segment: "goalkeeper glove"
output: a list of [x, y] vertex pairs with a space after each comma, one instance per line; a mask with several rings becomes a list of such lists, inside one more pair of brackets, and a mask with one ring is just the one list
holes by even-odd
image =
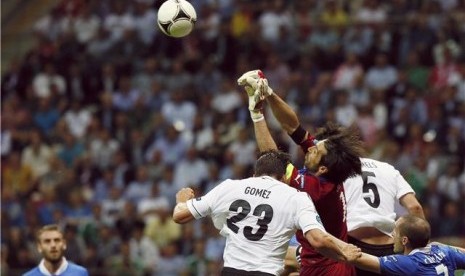
[[[264, 83], [261, 85], [259, 93], [262, 100], [266, 97], [270, 96], [274, 93], [272, 89], [269, 87], [268, 81], [265, 76], [263, 72], [260, 70], [253, 70], [245, 73], [238, 79], [238, 84], [242, 86], [250, 86], [253, 90], [257, 89], [260, 84], [261, 79]], [[251, 95], [252, 91], [251, 91], [247, 93], [251, 93], [248, 95]], [[253, 91], [253, 93], [258, 93], [255, 91]]]
[[263, 74], [263, 78], [259, 79], [258, 82], [258, 88], [261, 100], [267, 97], [272, 95], [274, 92], [269, 86], [268, 81]]
[[257, 92], [258, 86], [258, 82], [259, 78], [257, 72], [260, 70], [255, 70], [244, 73], [237, 81], [239, 85], [244, 86], [245, 91], [247, 92], [249, 105], [248, 107], [251, 112], [257, 108], [257, 104], [261, 101], [259, 93]]

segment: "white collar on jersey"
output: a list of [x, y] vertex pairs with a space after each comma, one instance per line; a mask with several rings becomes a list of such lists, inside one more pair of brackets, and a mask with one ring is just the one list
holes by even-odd
[[270, 180], [277, 181], [282, 183], [282, 181], [280, 181], [277, 179], [273, 177], [266, 175], [261, 175], [263, 176], [259, 176], [259, 178], [265, 178]]
[[426, 247], [418, 248], [411, 251], [408, 255], [412, 255], [418, 252], [425, 253], [429, 253], [431, 250], [431, 246], [429, 243]]
[[38, 267], [41, 273], [47, 276], [60, 275], [68, 268], [68, 262], [64, 256], [61, 264], [57, 271], [54, 273], [53, 274], [49, 272], [45, 266], [45, 262], [44, 259], [42, 259]]

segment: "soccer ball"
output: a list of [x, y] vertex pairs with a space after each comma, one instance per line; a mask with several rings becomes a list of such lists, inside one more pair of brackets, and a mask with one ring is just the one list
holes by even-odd
[[196, 12], [194, 8], [188, 1], [184, 0], [166, 0], [160, 7], [158, 11], [158, 25], [163, 33], [169, 36], [178, 38], [183, 37], [189, 34], [192, 30], [196, 21], [197, 17]]

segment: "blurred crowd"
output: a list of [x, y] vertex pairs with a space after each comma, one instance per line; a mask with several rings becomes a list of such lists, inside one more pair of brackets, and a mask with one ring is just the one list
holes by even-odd
[[[264, 71], [272, 88], [296, 108], [303, 123], [311, 129], [332, 120], [345, 126], [357, 125], [370, 157], [388, 162], [398, 168], [414, 189], [432, 225], [434, 237], [463, 236], [465, 232], [465, 44], [465, 0], [324, 0], [254, 0], [191, 0], [199, 16], [194, 31], [183, 39], [168, 38], [158, 30], [156, 19], [161, 0], [62, 0], [32, 27], [37, 43], [25, 56], [15, 59], [4, 72], [1, 83], [1, 173], [1, 267], [6, 276], [36, 266], [40, 257], [34, 244], [34, 231], [43, 224], [56, 223], [64, 226], [68, 258], [87, 267], [92, 275], [214, 275], [221, 269], [224, 240], [208, 219], [180, 227], [170, 219], [177, 190], [190, 185], [201, 196], [225, 178], [243, 178], [251, 176], [257, 150], [245, 95], [236, 84], [236, 79], [246, 71], [259, 68]], [[302, 164], [302, 156], [275, 122], [270, 120], [273, 133], [281, 148], [292, 152], [297, 164]]]

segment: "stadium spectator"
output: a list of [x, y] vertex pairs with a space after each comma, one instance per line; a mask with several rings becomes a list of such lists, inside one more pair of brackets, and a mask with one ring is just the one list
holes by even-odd
[[[170, 175], [177, 162], [186, 158], [186, 150], [195, 144], [199, 158], [216, 167], [198, 187], [198, 193], [206, 193], [225, 177], [245, 178], [251, 171], [224, 157], [227, 148], [238, 139], [238, 129], [251, 127], [246, 108], [235, 103], [215, 104], [229, 111], [221, 115], [212, 109], [212, 97], [218, 94], [222, 81], [236, 78], [241, 73], [256, 67], [266, 68], [270, 76], [276, 72], [282, 97], [301, 114], [303, 126], [320, 125], [326, 120], [335, 118], [333, 100], [337, 94], [334, 78], [350, 53], [355, 53], [364, 73], [374, 68], [374, 58], [380, 51], [387, 54], [388, 62], [398, 74], [397, 80], [385, 91], [367, 87], [368, 74], [350, 78], [349, 101], [358, 111], [355, 122], [372, 122], [371, 117], [375, 118], [377, 130], [367, 151], [370, 157], [391, 163], [410, 181], [409, 173], [419, 167], [420, 173], [414, 173], [419, 180], [411, 182], [432, 225], [432, 237], [452, 237], [461, 242], [464, 230], [453, 227], [437, 227], [442, 217], [453, 223], [456, 211], [446, 200], [442, 200], [443, 189], [438, 190], [438, 178], [447, 175], [448, 160], [456, 160], [459, 164], [458, 180], [463, 184], [465, 178], [463, 149], [465, 144], [464, 65], [465, 34], [463, 28], [464, 5], [458, 1], [403, 1], [276, 1], [279, 10], [265, 1], [220, 1], [213, 7], [203, 1], [191, 1], [199, 15], [207, 14], [215, 26], [208, 33], [199, 25], [184, 39], [171, 39], [159, 32], [156, 25], [143, 22], [155, 22], [160, 1], [144, 0], [92, 1], [86, 5], [80, 0], [59, 0], [47, 11], [37, 15], [39, 19], [28, 27], [34, 33], [12, 33], [2, 40], [7, 64], [2, 72], [1, 91], [1, 146], [2, 194], [7, 198], [2, 213], [2, 233], [7, 233], [12, 224], [22, 224], [29, 245], [34, 243], [33, 232], [45, 221], [66, 225], [69, 218], [61, 210], [68, 192], [74, 186], [83, 185], [84, 204], [99, 205], [107, 211], [94, 219], [110, 223], [115, 219], [104, 206], [114, 185], [123, 191], [135, 177], [134, 168], [147, 165], [154, 183], [161, 179], [160, 192], [174, 205], [174, 189]], [[17, 195], [17, 188], [9, 189], [17, 179], [5, 178], [11, 171], [9, 158], [30, 148], [37, 129], [42, 133], [42, 144], [48, 145], [53, 152], [50, 161], [31, 168], [34, 172], [48, 166], [49, 171], [24, 183], [28, 191], [25, 195]], [[193, 127], [176, 130], [183, 143], [153, 149], [154, 141], [166, 140], [170, 118], [163, 118], [160, 111], [177, 87], [185, 91], [185, 99], [197, 110], [196, 115], [186, 118]], [[57, 155], [64, 146], [64, 138], [69, 131], [64, 114], [69, 113], [75, 100], [81, 101], [81, 107], [90, 113], [89, 125], [75, 143], [82, 145], [82, 153], [70, 163], [64, 163]], [[102, 177], [95, 177], [91, 166], [87, 166], [87, 157], [97, 155], [96, 146], [89, 148], [92, 141], [97, 140], [102, 128], [108, 130], [109, 141], [118, 141], [119, 147], [102, 167], [112, 171], [113, 176], [97, 185]], [[118, 82], [124, 76], [130, 76], [130, 88], [141, 91], [130, 112], [118, 111], [113, 105], [113, 98], [120, 89]], [[275, 42], [270, 43], [263, 39], [259, 19], [271, 14], [270, 18], [283, 15], [290, 21], [288, 27], [273, 28]], [[270, 120], [270, 126], [280, 146], [294, 153], [299, 150], [279, 128], [277, 122]], [[130, 30], [144, 42], [127, 41], [120, 43], [119, 53], [134, 53], [129, 56], [114, 56], [111, 52], [125, 30]], [[192, 252], [193, 239], [183, 248], [183, 239], [178, 238], [174, 255], [185, 261]], [[421, 119], [422, 129], [416, 129], [415, 142], [409, 142], [411, 130], [416, 128], [414, 118]], [[39, 257], [34, 247], [20, 249], [21, 254]], [[9, 20], [4, 27], [9, 28], [20, 22], [27, 25], [28, 20]], [[195, 239], [206, 241], [206, 237], [199, 234], [200, 224], [195, 225]], [[210, 262], [207, 271], [218, 271], [219, 262]], [[303, 162], [303, 154], [294, 154], [299, 167]], [[410, 158], [406, 146], [420, 153]], [[356, 20], [362, 10], [364, 20], [368, 18], [368, 24]], [[393, 100], [408, 107], [393, 109]], [[45, 69], [51, 65], [55, 68], [51, 75], [45, 74]], [[232, 93], [232, 98], [245, 100], [244, 95]], [[412, 87], [417, 90], [407, 98], [405, 92]], [[36, 87], [49, 97], [37, 97]], [[18, 203], [25, 217], [16, 216]], [[371, 110], [369, 115], [359, 111], [361, 107]], [[458, 205], [458, 214], [464, 213], [463, 204]], [[79, 229], [86, 228], [87, 221], [78, 224]], [[118, 231], [113, 231], [112, 237], [121, 239]], [[464, 202], [465, 194], [460, 193], [458, 202]], [[7, 274], [20, 274], [12, 267]], [[330, 45], [319, 50], [312, 45]], [[90, 233], [78, 231], [78, 235], [87, 237]], [[85, 242], [89, 249], [91, 239], [86, 238]], [[15, 16], [23, 18], [25, 14], [18, 12]], [[135, 53], [133, 45], [142, 46]], [[5, 255], [17, 254], [13, 249]], [[126, 260], [123, 253], [117, 259]], [[281, 72], [286, 66], [285, 79]]]
[[394, 84], [397, 80], [397, 70], [392, 66], [388, 64], [388, 59], [387, 55], [383, 53], [376, 54], [375, 62], [374, 66], [368, 69], [365, 78], [365, 82], [368, 89], [386, 90]]
[[21, 156], [20, 152], [14, 152], [10, 154], [2, 173], [2, 182], [6, 184], [4, 184], [4, 188], [9, 190], [20, 197], [23, 198], [27, 197], [34, 187], [36, 178], [35, 179], [34, 174], [32, 168], [28, 165], [22, 163]]
[[145, 274], [151, 274], [156, 267], [162, 265], [159, 262], [159, 250], [157, 246], [151, 241], [149, 237], [144, 234], [145, 223], [141, 220], [137, 220], [134, 225], [129, 243], [130, 256], [131, 260], [135, 263], [140, 263]]
[[160, 248], [164, 247], [175, 241], [179, 239], [181, 235], [181, 226], [175, 223], [172, 219], [170, 206], [165, 205], [161, 205], [157, 210], [157, 216], [147, 222], [146, 228], [144, 230], [145, 235]]
[[127, 200], [132, 202], [137, 205], [140, 201], [144, 199], [149, 198], [152, 190], [153, 182], [149, 177], [146, 166], [141, 166], [136, 168], [136, 172], [135, 179], [128, 184], [124, 192], [124, 196], [123, 197]]
[[34, 77], [33, 82], [33, 88], [34, 94], [37, 98], [50, 97], [57, 99], [57, 97], [65, 95], [66, 89], [66, 84], [67, 86], [66, 80], [62, 75], [57, 72], [55, 65], [51, 63], [44, 64], [43, 70]]
[[[62, 274], [82, 275], [84, 276], [89, 275], [86, 268], [70, 262], [64, 257], [64, 253], [71, 249], [66, 248], [69, 246], [64, 233], [59, 229], [57, 225], [46, 225], [40, 229], [37, 235], [37, 249], [43, 258], [37, 267], [29, 271], [23, 275], [31, 276], [53, 274], [59, 275]], [[79, 253], [78, 255], [73, 255], [73, 257], [80, 257]]]

